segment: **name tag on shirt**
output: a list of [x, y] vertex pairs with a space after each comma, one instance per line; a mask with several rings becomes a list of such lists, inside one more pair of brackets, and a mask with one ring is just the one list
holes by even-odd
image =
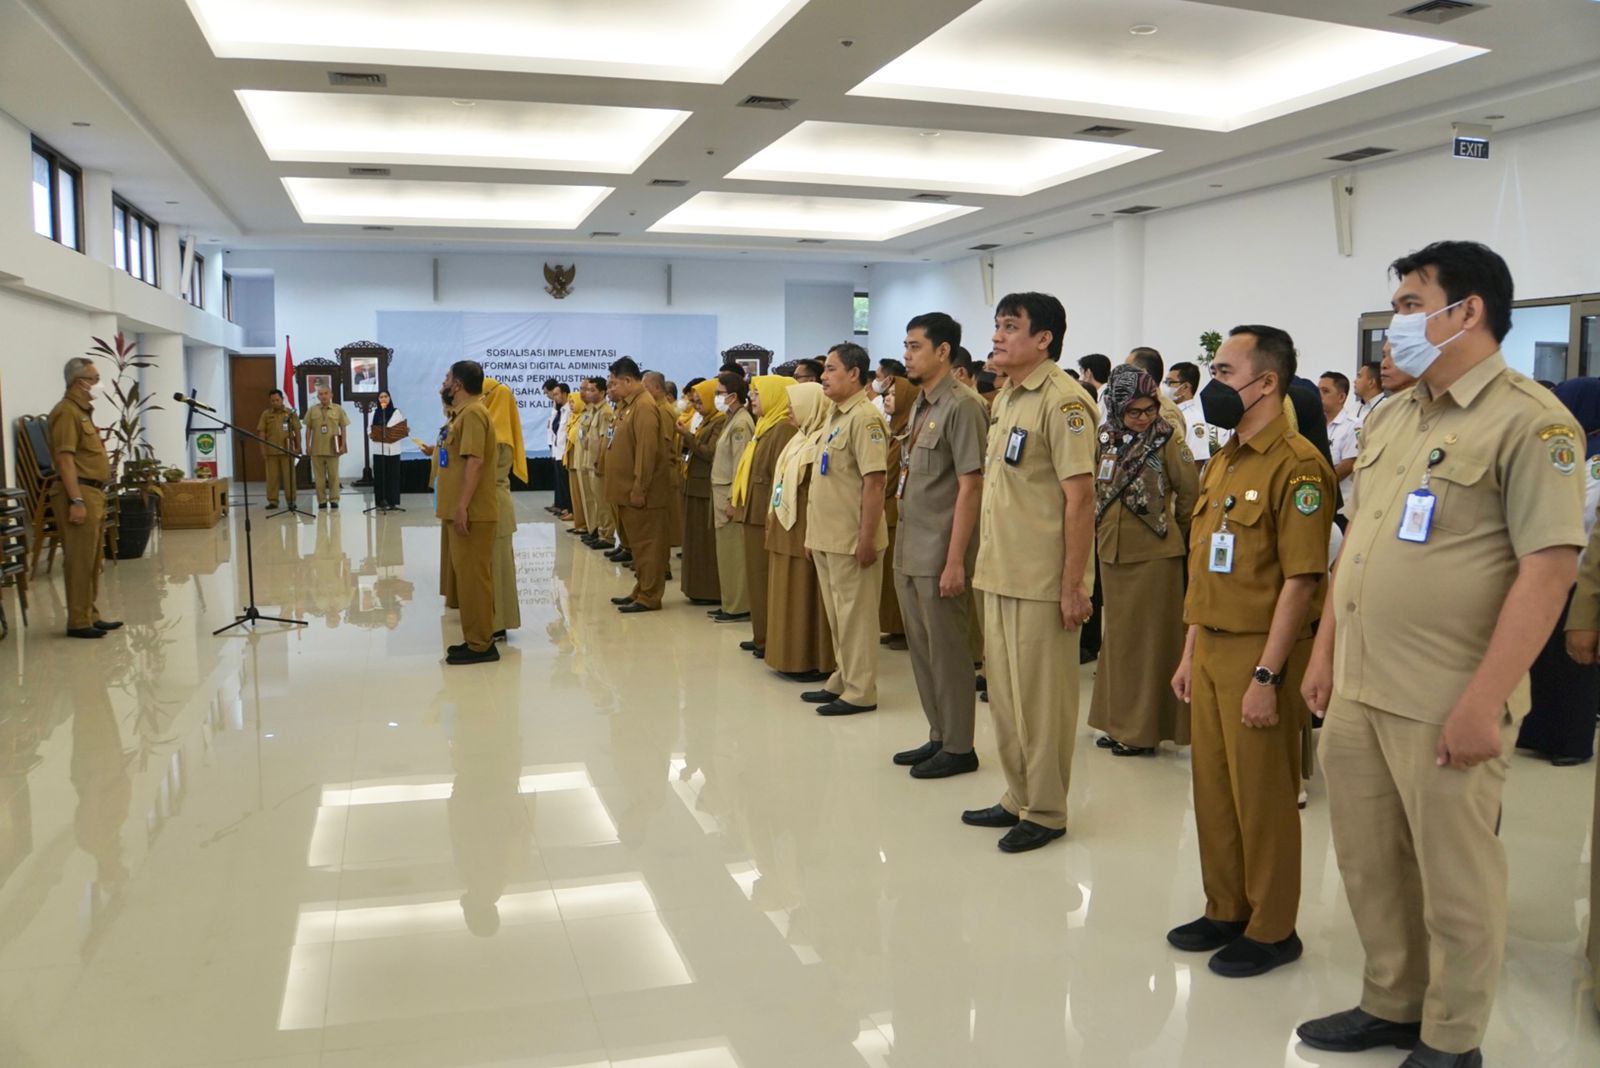
[[1426, 543], [1430, 536], [1432, 515], [1437, 499], [1431, 492], [1425, 489], [1420, 489], [1408, 495], [1406, 501], [1398, 534], [1399, 539], [1417, 543]]
[[1020, 428], [1013, 428], [1010, 432], [1003, 457], [1007, 464], [1016, 465], [1020, 463], [1023, 455], [1028, 434], [1027, 430]]
[[1115, 469], [1115, 458], [1108, 456], [1101, 461], [1097, 477], [1099, 481], [1108, 482], [1112, 479]]
[[329, 428], [327, 424], [321, 424], [319, 427], [319, 431], [321, 434], [325, 434], [329, 433]]
[[898, 478], [895, 496], [897, 500], [903, 499], [904, 493], [908, 481], [909, 469], [908, 471], [909, 459], [902, 460], [902, 466]]
[[1231, 573], [1233, 566], [1235, 535], [1228, 532], [1212, 533], [1208, 568], [1210, 572], [1225, 574]]
[[448, 447], [440, 446], [438, 450], [439, 466], [442, 469], [448, 467], [449, 461]]

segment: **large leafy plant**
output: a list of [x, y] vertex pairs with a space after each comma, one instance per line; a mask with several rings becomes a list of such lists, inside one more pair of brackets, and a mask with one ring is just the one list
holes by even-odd
[[114, 375], [109, 382], [109, 391], [115, 402], [115, 418], [109, 429], [109, 439], [113, 446], [111, 461], [114, 483], [125, 486], [148, 486], [159, 479], [162, 465], [155, 457], [153, 447], [147, 439], [144, 418], [147, 413], [162, 410], [153, 397], [144, 395], [141, 389], [138, 372], [156, 365], [156, 358], [136, 351], [136, 347], [119, 331], [111, 344], [98, 337], [92, 337], [93, 347], [85, 354], [109, 362]]
[[1222, 343], [1223, 339], [1221, 333], [1214, 331], [1208, 331], [1200, 335], [1199, 342], [1203, 352], [1200, 358], [1200, 364], [1209, 367]]

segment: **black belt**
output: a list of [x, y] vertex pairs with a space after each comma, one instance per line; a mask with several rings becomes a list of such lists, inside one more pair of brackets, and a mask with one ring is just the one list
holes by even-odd
[[100, 480], [80, 477], [78, 480], [80, 485], [99, 490], [104, 490], [106, 483]]

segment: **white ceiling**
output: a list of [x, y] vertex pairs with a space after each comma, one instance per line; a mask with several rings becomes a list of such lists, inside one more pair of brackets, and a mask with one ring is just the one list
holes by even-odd
[[[1167, 209], [1344, 168], [1326, 157], [1373, 144], [1406, 153], [1444, 146], [1453, 121], [1485, 122], [1503, 130], [1600, 108], [1600, 5], [1587, 0], [1503, 0], [1439, 27], [1394, 17], [1405, 0], [736, 0], [455, 0], [451, 3], [385, 0], [0, 0], [0, 106], [81, 164], [114, 172], [118, 190], [158, 218], [236, 247], [514, 249], [777, 253], [862, 261], [950, 258], [979, 243], [1017, 244], [1100, 224], [1116, 210], [1140, 203]], [[385, 74], [383, 89], [330, 87], [331, 69]], [[788, 111], [737, 106], [749, 94], [796, 99]], [[1097, 123], [1131, 128], [1114, 139], [1081, 134]], [[351, 178], [350, 166], [387, 166], [389, 177]]]

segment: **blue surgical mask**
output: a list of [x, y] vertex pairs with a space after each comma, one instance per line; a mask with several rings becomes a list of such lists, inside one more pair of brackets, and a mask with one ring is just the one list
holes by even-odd
[[1433, 317], [1444, 313], [1464, 302], [1455, 302], [1433, 313], [1395, 314], [1387, 333], [1391, 358], [1396, 368], [1410, 377], [1420, 378], [1441, 354], [1441, 349], [1464, 334], [1463, 330], [1435, 346], [1426, 336], [1426, 322]]

